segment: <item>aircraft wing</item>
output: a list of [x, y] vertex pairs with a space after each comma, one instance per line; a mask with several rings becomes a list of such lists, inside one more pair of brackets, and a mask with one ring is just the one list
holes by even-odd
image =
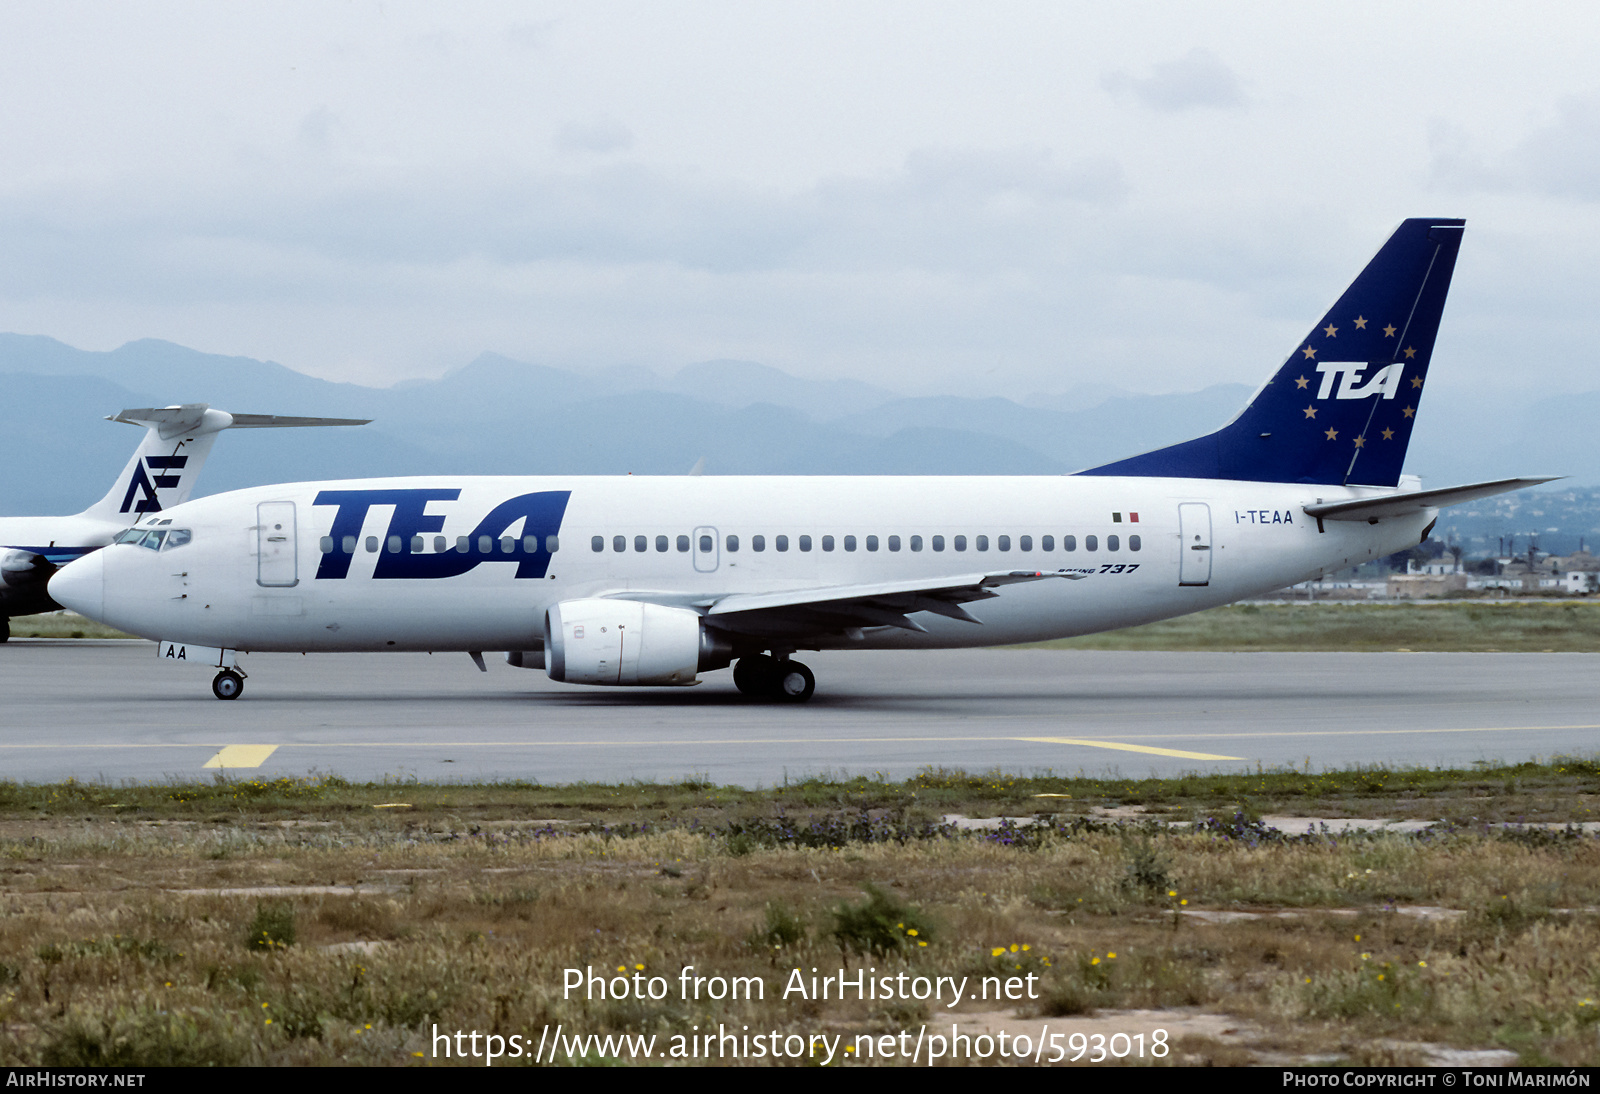
[[888, 626], [919, 632], [926, 630], [910, 616], [925, 611], [968, 622], [982, 623], [961, 606], [966, 603], [996, 597], [996, 587], [1057, 577], [1077, 579], [1083, 574], [1030, 571], [1006, 571], [968, 574], [930, 579], [834, 586], [755, 594], [733, 594], [713, 600], [705, 610], [709, 621], [724, 629], [754, 636], [798, 636], [845, 629]]
[[1370, 522], [1413, 514], [1429, 508], [1440, 508], [1549, 482], [1562, 476], [1542, 476], [1504, 479], [1455, 487], [1413, 492], [1349, 501], [1308, 505], [1303, 507], [1306, 514], [1319, 519]]

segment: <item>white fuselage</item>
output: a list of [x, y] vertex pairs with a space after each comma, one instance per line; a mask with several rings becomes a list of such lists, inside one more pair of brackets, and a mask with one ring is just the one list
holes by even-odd
[[[594, 597], [634, 598], [703, 609], [718, 598], [998, 571], [1069, 572], [1082, 578], [1016, 583], [968, 607], [981, 625], [924, 611], [915, 615], [925, 632], [875, 626], [815, 636], [803, 648], [934, 648], [1011, 644], [1120, 628], [1216, 606], [1414, 546], [1435, 511], [1374, 522], [1315, 520], [1303, 505], [1391, 494], [1390, 490], [1191, 479], [1091, 477], [437, 477], [274, 485], [190, 501], [151, 517], [192, 534], [187, 544], [160, 550], [119, 542], [59, 572], [51, 593], [79, 611], [144, 637], [245, 651], [520, 650], [540, 648], [546, 609], [559, 602]], [[479, 551], [485, 515], [522, 496], [569, 493], [556, 525], [538, 528], [536, 551], [559, 539], [540, 567], [530, 564], [521, 522], [489, 530], [488, 552]], [[406, 490], [459, 495], [406, 504], [335, 505], [326, 499]], [[465, 537], [473, 555], [464, 572], [448, 573]], [[378, 576], [404, 561], [413, 574]]]

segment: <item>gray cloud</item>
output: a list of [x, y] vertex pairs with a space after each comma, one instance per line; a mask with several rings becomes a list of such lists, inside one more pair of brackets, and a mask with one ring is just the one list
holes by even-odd
[[611, 118], [601, 118], [585, 123], [569, 123], [560, 129], [555, 138], [555, 146], [563, 151], [606, 154], [625, 150], [632, 147], [634, 140], [633, 133], [621, 122]]
[[1461, 128], [1436, 120], [1430, 128], [1431, 173], [1436, 183], [1469, 190], [1531, 192], [1550, 197], [1590, 202], [1600, 200], [1600, 99], [1572, 97], [1560, 102], [1554, 123], [1534, 130], [1501, 155], [1485, 154]]
[[1239, 78], [1224, 62], [1205, 49], [1195, 48], [1181, 58], [1153, 65], [1149, 77], [1139, 78], [1122, 71], [1107, 73], [1101, 80], [1102, 87], [1120, 101], [1133, 101], [1150, 109], [1165, 112], [1175, 112], [1198, 108], [1240, 109], [1247, 104]]

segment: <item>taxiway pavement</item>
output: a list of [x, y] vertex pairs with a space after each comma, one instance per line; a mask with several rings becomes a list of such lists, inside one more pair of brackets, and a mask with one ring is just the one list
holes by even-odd
[[754, 787], [821, 773], [908, 776], [925, 767], [1128, 776], [1310, 765], [1313, 770], [1359, 765], [1452, 765], [1593, 754], [1600, 739], [1600, 654], [1264, 654], [1003, 650], [805, 654], [818, 679], [816, 696], [802, 707], [751, 701], [736, 693], [726, 671], [686, 689], [599, 689], [552, 684], [541, 672], [512, 668], [491, 655], [483, 674], [462, 654], [249, 655], [244, 698], [225, 703], [210, 696], [211, 669], [158, 663], [150, 642], [13, 641], [0, 647], [0, 777], [29, 783], [75, 779], [187, 781], [225, 771], [235, 776], [331, 773], [353, 780], [668, 781], [690, 776]]

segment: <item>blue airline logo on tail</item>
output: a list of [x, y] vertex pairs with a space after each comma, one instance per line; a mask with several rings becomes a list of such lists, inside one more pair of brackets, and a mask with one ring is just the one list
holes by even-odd
[[[486, 562], [516, 562], [515, 578], [545, 578], [551, 557], [551, 541], [557, 536], [571, 492], [547, 491], [515, 496], [492, 508], [464, 538], [466, 551], [455, 547], [442, 552], [413, 551], [413, 538], [442, 532], [446, 516], [426, 513], [429, 503], [457, 501], [459, 488], [321, 490], [313, 502], [314, 506], [338, 506], [330, 530], [332, 550], [322, 555], [316, 579], [346, 579], [357, 540], [372, 506], [394, 507], [373, 574], [375, 579], [436, 579], [461, 575]], [[511, 527], [521, 523], [521, 535], [504, 542]], [[528, 537], [533, 537], [533, 550], [528, 550]]]
[[1405, 220], [1252, 401], [1231, 423], [1208, 435], [1081, 472], [1086, 475], [1149, 476], [1313, 484], [1395, 486], [1399, 480], [1461, 240], [1463, 220], [1422, 218]]
[[1333, 397], [1339, 399], [1359, 399], [1380, 393], [1384, 399], [1392, 399], [1399, 393], [1402, 365], [1385, 365], [1363, 382], [1363, 374], [1368, 365], [1364, 362], [1319, 362], [1316, 367], [1322, 378], [1316, 399], [1328, 399], [1338, 383], [1337, 390]]
[[[188, 457], [183, 455], [161, 456], [152, 455], [137, 463], [119, 512], [127, 514], [130, 510], [142, 514], [162, 511], [156, 490], [177, 488], [182, 476], [178, 474], [163, 474], [162, 472], [177, 472], [186, 466]], [[149, 476], [145, 472], [146, 465], [156, 474]], [[142, 492], [143, 496], [135, 503], [135, 496]]]

